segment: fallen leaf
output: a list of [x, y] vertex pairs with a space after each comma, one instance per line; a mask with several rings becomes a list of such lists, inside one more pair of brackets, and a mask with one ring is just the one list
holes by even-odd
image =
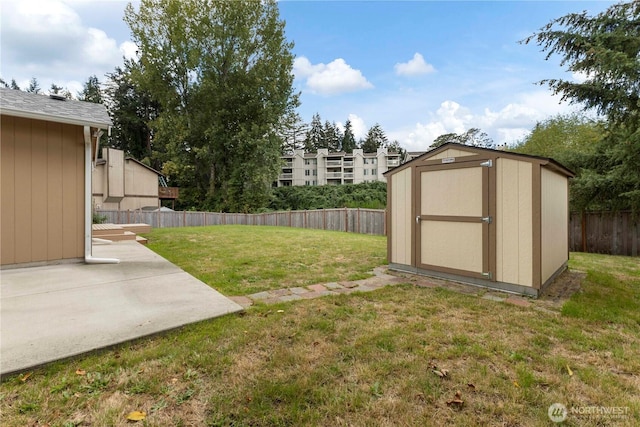
[[140, 411], [132, 411], [134, 412], [130, 412], [127, 416], [127, 420], [134, 421], [140, 421], [145, 419], [146, 417], [146, 412]]
[[455, 396], [456, 398], [460, 399], [461, 397], [461, 393], [458, 389], [458, 391], [456, 391]]
[[470, 389], [475, 390], [475, 385], [471, 383], [468, 383], [467, 385]]
[[76, 375], [85, 375], [86, 373], [86, 371], [81, 369], [76, 370]]
[[464, 403], [465, 402], [460, 399], [456, 398], [446, 402], [446, 404], [450, 406], [454, 405], [460, 407], [462, 407]]
[[32, 374], [32, 372], [29, 372], [20, 377], [20, 379], [22, 382], [26, 382]]
[[445, 377], [445, 374], [442, 372], [436, 369], [434, 369], [433, 372], [434, 373], [440, 377], [443, 378]]
[[520, 386], [517, 381], [513, 381], [513, 383], [516, 387], [520, 388]]
[[277, 310], [278, 313], [284, 313], [284, 310]]
[[569, 376], [573, 376], [573, 372], [569, 366], [570, 365], [566, 365], [567, 373], [568, 371]]

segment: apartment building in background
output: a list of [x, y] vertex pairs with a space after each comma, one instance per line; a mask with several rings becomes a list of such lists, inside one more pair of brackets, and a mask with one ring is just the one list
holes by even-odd
[[320, 149], [315, 153], [307, 153], [302, 150], [295, 150], [294, 154], [282, 156], [283, 164], [277, 183], [277, 187], [288, 186], [300, 186], [352, 184], [375, 181], [387, 181], [383, 175], [386, 171], [400, 165], [403, 161], [398, 153], [388, 152], [386, 148], [379, 148], [376, 153], [364, 153], [362, 149], [355, 149], [352, 153], [340, 152], [329, 153], [328, 149]]

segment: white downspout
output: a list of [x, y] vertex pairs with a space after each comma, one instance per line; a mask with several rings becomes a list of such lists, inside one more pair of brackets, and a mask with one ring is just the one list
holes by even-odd
[[[89, 126], [84, 126], [85, 158], [85, 233], [85, 263], [92, 264], [116, 264], [120, 262], [120, 260], [115, 258], [94, 258], [92, 255], [92, 172], [92, 155], [91, 130]], [[96, 148], [100, 141], [96, 140]], [[98, 134], [97, 139], [99, 138]]]

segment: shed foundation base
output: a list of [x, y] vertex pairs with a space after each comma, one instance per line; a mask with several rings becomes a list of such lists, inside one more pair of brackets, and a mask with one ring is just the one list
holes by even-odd
[[516, 284], [474, 278], [453, 274], [417, 268], [409, 265], [390, 263], [389, 268], [396, 271], [415, 274], [448, 280], [481, 287], [493, 289], [509, 293], [528, 296], [537, 298], [546, 287], [551, 283], [567, 268], [566, 262], [546, 281], [540, 289]]

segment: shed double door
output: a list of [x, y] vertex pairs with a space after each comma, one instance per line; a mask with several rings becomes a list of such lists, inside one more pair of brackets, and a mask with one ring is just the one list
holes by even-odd
[[489, 228], [492, 220], [489, 210], [489, 169], [492, 165], [491, 160], [482, 160], [424, 166], [416, 168], [417, 183], [416, 250], [416, 261], [418, 268], [465, 276], [491, 280], [495, 280], [490, 270], [490, 249]]

